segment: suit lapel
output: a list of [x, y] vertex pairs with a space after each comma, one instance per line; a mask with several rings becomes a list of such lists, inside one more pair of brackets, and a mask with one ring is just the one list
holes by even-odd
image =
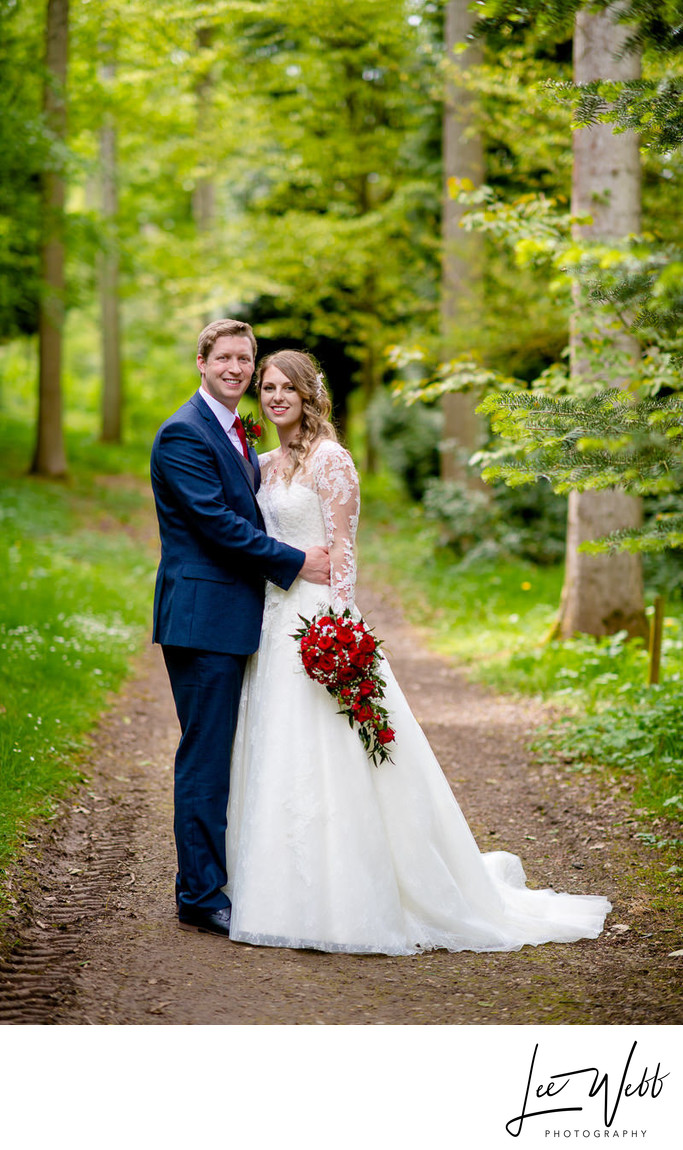
[[195, 407], [199, 414], [203, 418], [222, 449], [223, 453], [236, 464], [252, 495], [255, 500], [255, 469], [250, 459], [246, 460], [234, 446], [208, 405], [196, 394], [191, 397], [189, 402]]

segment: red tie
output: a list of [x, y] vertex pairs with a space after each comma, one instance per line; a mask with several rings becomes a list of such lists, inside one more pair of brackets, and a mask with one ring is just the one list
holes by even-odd
[[233, 426], [237, 434], [241, 444], [244, 457], [248, 459], [248, 445], [243, 425], [239, 416], [236, 414]]

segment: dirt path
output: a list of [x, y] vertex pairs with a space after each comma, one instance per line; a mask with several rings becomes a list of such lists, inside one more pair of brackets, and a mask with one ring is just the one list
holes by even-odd
[[16, 942], [0, 962], [0, 1022], [69, 1024], [482, 1023], [681, 1023], [681, 959], [668, 956], [682, 945], [682, 920], [661, 909], [650, 869], [657, 860], [633, 835], [638, 828], [630, 808], [607, 792], [597, 797], [589, 780], [534, 763], [525, 747], [532, 729], [544, 718], [541, 706], [492, 695], [466, 682], [447, 662], [427, 653], [388, 598], [366, 587], [360, 595], [361, 607], [383, 637], [395, 671], [448, 776], [482, 849], [503, 847], [523, 856], [530, 884], [609, 896], [615, 908], [600, 940], [487, 955], [434, 953], [407, 958], [345, 956], [247, 947], [178, 930], [173, 911], [172, 764], [178, 728], [159, 650], [147, 650], [132, 681], [102, 722], [94, 738], [89, 771], [91, 782], [59, 821], [39, 833], [14, 877]]

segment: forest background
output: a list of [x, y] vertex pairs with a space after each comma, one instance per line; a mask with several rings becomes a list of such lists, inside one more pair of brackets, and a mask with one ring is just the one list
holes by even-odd
[[[84, 737], [147, 638], [157, 541], [149, 541], [148, 455], [155, 429], [195, 389], [195, 335], [208, 320], [230, 314], [255, 325], [261, 355], [283, 345], [306, 347], [321, 360], [333, 393], [340, 435], [363, 467], [362, 562], [382, 581], [391, 583], [431, 644], [498, 689], [540, 694], [557, 705], [557, 721], [538, 739], [537, 754], [555, 757], [634, 797], [646, 840], [656, 848], [680, 847], [674, 821], [683, 808], [683, 660], [680, 359], [683, 259], [680, 249], [682, 40], [680, 3], [528, 3], [403, 0], [237, 0], [157, 6], [146, 0], [0, 0], [0, 430], [2, 602], [0, 606], [0, 852], [6, 861], [30, 836], [31, 817], [53, 818], [62, 789], [78, 780]], [[580, 543], [611, 535], [603, 554], [586, 554]]]

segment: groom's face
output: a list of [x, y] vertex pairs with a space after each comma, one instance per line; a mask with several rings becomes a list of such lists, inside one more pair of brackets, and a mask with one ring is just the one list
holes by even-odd
[[197, 355], [197, 365], [202, 376], [202, 386], [205, 391], [232, 411], [236, 410], [239, 401], [249, 386], [254, 370], [254, 361], [251, 343], [248, 338], [235, 336], [220, 336], [205, 359], [202, 355]]

